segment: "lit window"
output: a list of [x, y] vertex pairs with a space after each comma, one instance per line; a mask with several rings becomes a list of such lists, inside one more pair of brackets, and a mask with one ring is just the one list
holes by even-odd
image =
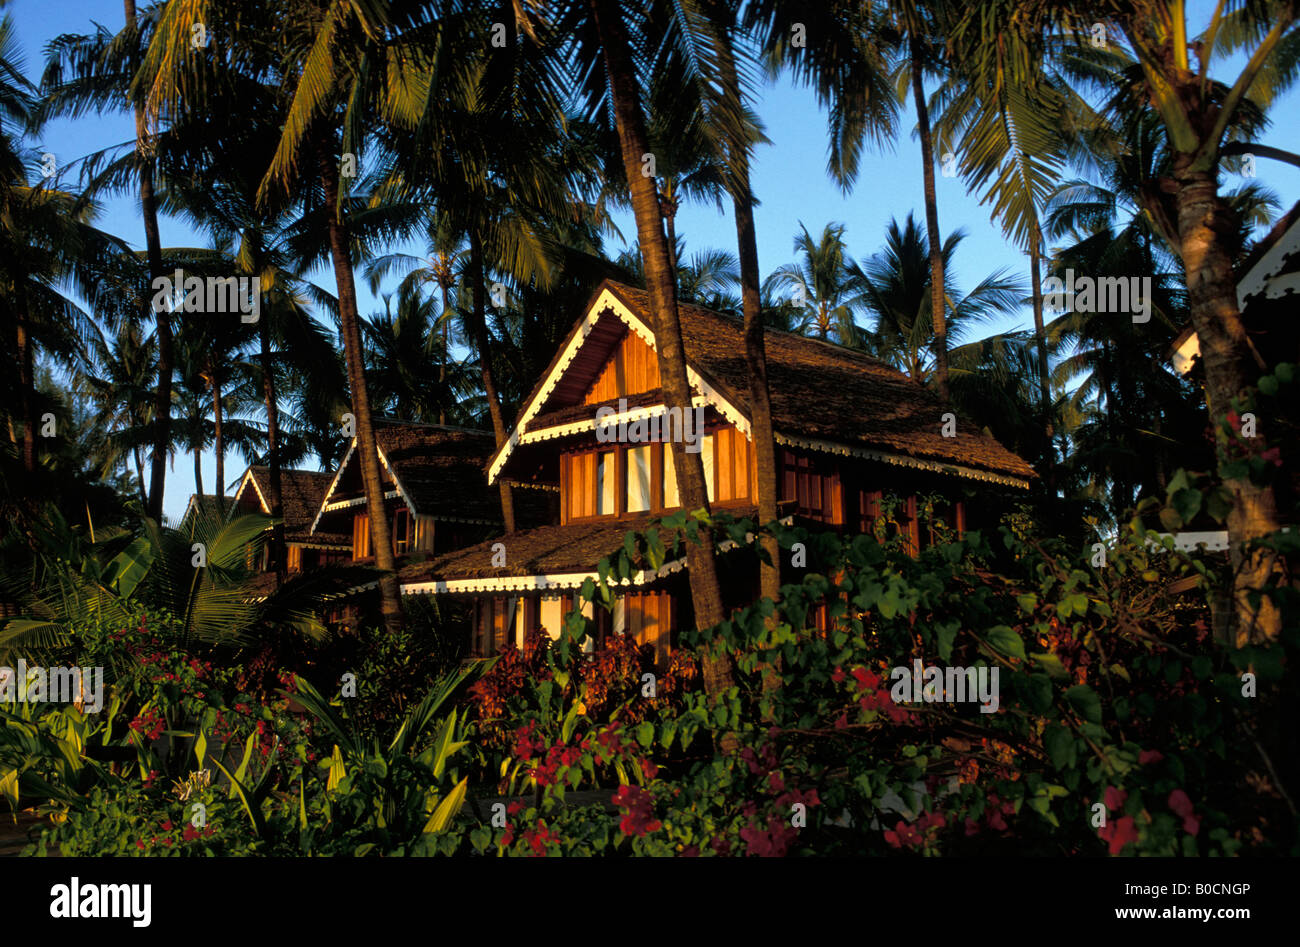
[[642, 512], [650, 509], [651, 501], [651, 446], [645, 445], [628, 449], [627, 457], [627, 512]]
[[617, 512], [615, 503], [616, 495], [616, 456], [614, 452], [607, 452], [599, 455], [597, 469], [597, 515], [610, 515]]
[[715, 435], [709, 435], [701, 439], [702, 450], [700, 455], [703, 465], [708, 501], [713, 503], [715, 490], [714, 484], [715, 452]]
[[677, 508], [680, 504], [677, 486], [676, 475], [670, 446], [665, 444], [663, 450], [664, 478], [663, 504], [665, 509]]

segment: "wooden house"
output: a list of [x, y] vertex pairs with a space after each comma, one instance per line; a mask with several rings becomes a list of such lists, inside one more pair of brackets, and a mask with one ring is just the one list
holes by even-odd
[[[713, 510], [753, 516], [756, 492], [742, 326], [735, 318], [687, 305], [679, 306], [689, 375], [701, 428], [649, 424], [665, 412], [646, 292], [607, 280], [601, 284], [525, 403], [507, 443], [490, 457], [486, 475], [559, 492], [558, 514], [549, 525], [492, 539], [401, 570], [403, 593], [461, 596], [474, 603], [472, 653], [487, 656], [538, 628], [555, 638], [585, 579], [595, 576], [597, 560], [622, 548], [626, 532], [679, 505], [671, 453], [663, 443], [665, 434], [693, 443], [702, 455]], [[1026, 490], [1036, 475], [1028, 465], [970, 422], [948, 418], [933, 395], [879, 360], [824, 342], [769, 329], [766, 344], [782, 513], [827, 528], [867, 532], [885, 515], [888, 496], [902, 498], [888, 521], [913, 551], [932, 541], [917, 512], [928, 496], [938, 496], [953, 527], [960, 530], [990, 517], [997, 505], [965, 499]], [[628, 633], [666, 657], [674, 631], [692, 621], [683, 558], [644, 571], [620, 591], [613, 614], [594, 609], [600, 633]], [[725, 554], [719, 560], [730, 605], [752, 598], [754, 569], [732, 568]]]
[[[311, 527], [334, 477], [331, 473], [294, 469], [281, 469], [281, 494], [286, 550], [286, 572], [295, 573], [349, 559], [351, 551], [351, 536], [344, 533], [312, 532]], [[251, 466], [242, 477], [233, 499], [235, 514], [254, 513], [271, 515], [270, 469], [265, 466]], [[264, 549], [262, 568], [266, 568], [266, 558]]]

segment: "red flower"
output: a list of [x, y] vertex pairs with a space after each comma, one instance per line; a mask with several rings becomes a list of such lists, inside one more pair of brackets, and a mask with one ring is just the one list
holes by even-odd
[[164, 831], [172, 831], [173, 827], [172, 823], [170, 819], [166, 819], [162, 822], [161, 826]]
[[196, 830], [192, 824], [187, 824], [183, 832], [183, 839], [188, 842], [198, 839], [200, 836], [199, 832]]
[[832, 681], [837, 684], [840, 683], [846, 678], [842, 667], [837, 666], [832, 675]]
[[1138, 841], [1138, 834], [1134, 818], [1130, 816], [1125, 816], [1117, 820], [1108, 821], [1106, 825], [1098, 830], [1099, 837], [1108, 842], [1109, 854], [1113, 856], [1121, 853], [1127, 843]]
[[620, 822], [620, 830], [626, 835], [642, 836], [650, 832], [656, 832], [662, 828], [662, 824], [653, 818], [654, 800], [650, 793], [639, 787], [623, 784], [612, 798], [613, 804], [626, 811]]
[[1108, 812], [1117, 812], [1121, 811], [1127, 796], [1127, 792], [1111, 787], [1107, 787], [1104, 794], [1104, 803]]
[[1158, 762], [1164, 759], [1164, 755], [1157, 750], [1142, 750], [1139, 755], [1139, 765], [1145, 765], [1152, 762]]
[[1168, 803], [1172, 811], [1183, 819], [1183, 827], [1185, 831], [1194, 836], [1199, 833], [1199, 820], [1194, 814], [1194, 808], [1190, 799], [1183, 789], [1174, 789], [1168, 798]]

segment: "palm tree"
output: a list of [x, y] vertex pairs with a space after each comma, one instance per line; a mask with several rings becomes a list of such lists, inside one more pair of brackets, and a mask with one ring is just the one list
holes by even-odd
[[[454, 229], [447, 215], [434, 213], [429, 222], [428, 229], [427, 256], [423, 258], [403, 253], [389, 253], [371, 260], [367, 265], [366, 272], [372, 293], [378, 292], [381, 280], [394, 271], [405, 274], [397, 289], [399, 305], [417, 296], [422, 286], [437, 287], [441, 306], [433, 325], [441, 333], [441, 343], [438, 382], [444, 389], [448, 383], [448, 366], [451, 355], [451, 329], [456, 309], [453, 298], [467, 254], [461, 246], [461, 236]], [[446, 404], [442, 404], [438, 413], [438, 423], [447, 424]]]
[[848, 263], [848, 253], [843, 239], [845, 225], [828, 222], [819, 238], [814, 239], [802, 222], [794, 240], [794, 251], [803, 258], [798, 262], [781, 266], [768, 277], [766, 287], [773, 292], [788, 290], [796, 311], [801, 311], [802, 317], [795, 330], [804, 334], [813, 333], [825, 341], [833, 338], [841, 344], [852, 347], [858, 347], [860, 331], [855, 319], [858, 302]]
[[[1133, 115], [1149, 107], [1157, 113], [1173, 154], [1170, 173], [1147, 183], [1144, 205], [1158, 230], [1182, 260], [1190, 297], [1191, 320], [1198, 337], [1206, 378], [1206, 402], [1222, 445], [1228, 437], [1227, 415], [1236, 403], [1250, 403], [1254, 382], [1267, 364], [1251, 345], [1237, 302], [1233, 268], [1239, 229], [1217, 183], [1224, 143], [1257, 121], [1263, 107], [1295, 79], [1297, 19], [1300, 14], [1294, 3], [1216, 4], [1199, 37], [1189, 25], [1186, 6], [1180, 2], [1159, 2], [1135, 6], [1074, 10], [1040, 0], [1003, 0], [979, 8], [979, 27], [971, 14], [971, 35], [981, 30], [985, 41], [976, 48], [976, 67], [991, 71], [996, 53], [986, 36], [992, 22], [1008, 41], [1002, 48], [1029, 49], [1054, 30], [1081, 39], [1098, 20], [1118, 42], [1121, 36], [1134, 65], [1110, 105], [1117, 116]], [[1234, 500], [1227, 518], [1233, 568], [1234, 627], [1229, 637], [1239, 642], [1275, 639], [1281, 632], [1281, 616], [1269, 596], [1258, 596], [1276, 571], [1276, 554], [1252, 544], [1278, 530], [1277, 500], [1272, 485], [1253, 483], [1246, 474], [1226, 474], [1223, 479]], [[1209, 72], [1217, 57], [1244, 53], [1245, 63], [1229, 82], [1216, 81]], [[1034, 93], [1042, 86], [1031, 72], [1016, 77]]]
[[[875, 327], [860, 333], [865, 348], [915, 381], [938, 387], [938, 352], [932, 340], [933, 324], [929, 311], [934, 295], [930, 280], [934, 272], [927, 238], [910, 214], [902, 226], [893, 219], [886, 230], [886, 247], [867, 262], [851, 266], [849, 282], [860, 296], [864, 309], [875, 317]], [[950, 235], [941, 250], [942, 270], [950, 281], [939, 293], [944, 302], [945, 321], [953, 338], [959, 343], [975, 324], [1018, 311], [1025, 287], [1000, 271], [985, 278], [967, 295], [958, 297], [952, 276], [952, 258], [966, 235], [960, 230]]]
[[[258, 198], [273, 205], [293, 194], [320, 223], [315, 230], [334, 269], [340, 325], [356, 429], [357, 447], [377, 565], [384, 572], [379, 587], [384, 626], [393, 632], [402, 626], [402, 612], [366, 382], [353, 259], [355, 232], [352, 219], [360, 204], [342, 185], [345, 154], [359, 162], [372, 105], [379, 100], [395, 107], [409, 106], [409, 100], [395, 101], [400, 89], [412, 90], [419, 84], [409, 72], [398, 77], [383, 66], [385, 51], [382, 37], [388, 25], [386, 8], [361, 8], [347, 0], [298, 0], [251, 13], [240, 3], [209, 3], [209, 13], [229, 38], [225, 54], [250, 73], [279, 77], [289, 101], [275, 153], [262, 181]], [[193, 71], [168, 67], [191, 60], [191, 15], [181, 4], [163, 9], [141, 74], [148, 104], [161, 115], [203, 107], [203, 93]], [[394, 95], [388, 96], [371, 83], [380, 83]], [[266, 50], [276, 51], [277, 60], [268, 58]]]
[[[92, 184], [91, 191], [122, 188], [129, 179], [137, 183], [146, 243], [147, 272], [140, 275], [150, 281], [166, 275], [160, 237], [157, 197], [155, 191], [156, 130], [152, 132], [135, 79], [147, 46], [151, 41], [154, 9], [141, 23], [134, 0], [123, 0], [125, 27], [115, 35], [102, 28], [94, 35], [63, 35], [51, 42], [42, 83], [43, 98], [34, 116], [35, 125], [57, 116], [78, 116], [92, 108], [100, 112], [129, 107], [135, 120], [134, 150], [126, 180], [115, 175]], [[160, 521], [164, 498], [174, 362], [171, 322], [166, 312], [153, 312], [158, 356], [150, 482], [148, 493], [150, 515]], [[144, 301], [152, 297], [141, 288], [135, 297]]]

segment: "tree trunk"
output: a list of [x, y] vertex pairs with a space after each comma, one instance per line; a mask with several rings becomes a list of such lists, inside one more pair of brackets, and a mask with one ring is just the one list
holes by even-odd
[[214, 448], [216, 467], [215, 471], [216, 479], [216, 489], [215, 493], [218, 501], [218, 514], [224, 520], [226, 512], [224, 501], [225, 491], [223, 417], [222, 391], [215, 368], [212, 368], [211, 376], [214, 416]]
[[[618, 5], [614, 0], [588, 0], [605, 58], [624, 166], [631, 193], [652, 316], [661, 381], [668, 409], [691, 410], [692, 396], [687, 373], [673, 274], [653, 181], [641, 174], [642, 156], [650, 152], [636, 75]], [[688, 565], [695, 620], [698, 628], [709, 629], [723, 620], [724, 614], [711, 531], [702, 529], [699, 544], [688, 544]], [[680, 443], [673, 443], [671, 451], [683, 506], [687, 511], [709, 510], [701, 455], [684, 451]], [[702, 677], [707, 692], [713, 696], [732, 686], [731, 659], [724, 653], [719, 659], [705, 660]]]
[[439, 368], [440, 400], [439, 424], [443, 425], [447, 424], [446, 405], [447, 393], [446, 389], [447, 367], [449, 356], [449, 314], [450, 296], [448, 286], [440, 284], [443, 304], [442, 315], [442, 334], [443, 350]]
[[147, 510], [148, 506], [148, 498], [145, 491], [145, 483], [144, 470], [141, 456], [138, 447], [133, 447], [133, 453], [137, 476], [137, 487], [142, 508]]
[[[172, 379], [174, 368], [173, 336], [169, 314], [165, 310], [154, 313], [155, 327], [158, 343], [158, 381], [155, 394], [155, 434], [151, 465], [148, 512], [153, 519], [161, 521], [164, 502], [166, 467], [170, 442]], [[137, 158], [139, 162], [141, 207], [146, 239], [146, 253], [151, 281], [165, 276], [162, 257], [156, 199], [154, 187], [153, 155], [149, 153], [148, 132], [144, 109], [138, 102], [134, 109]], [[136, 0], [124, 0], [125, 21], [128, 29], [136, 28]], [[152, 298], [152, 292], [147, 292], [144, 298]]]
[[932, 319], [934, 336], [935, 375], [936, 389], [944, 404], [949, 401], [945, 285], [942, 239], [939, 228], [931, 128], [922, 80], [920, 41], [914, 34], [910, 39], [910, 65], [912, 89], [917, 116], [922, 155], [925, 210], [930, 262]]
[[269, 569], [275, 572], [277, 586], [283, 581], [286, 567], [281, 468], [279, 455], [278, 398], [276, 390], [273, 362], [270, 349], [270, 334], [269, 321], [271, 314], [271, 307], [267, 305], [264, 309], [265, 315], [259, 322], [260, 361], [263, 378], [263, 391], [267, 414], [270, 515], [277, 521], [273, 527], [269, 547]]
[[1030, 252], [1032, 307], [1035, 330], [1036, 347], [1039, 359], [1040, 408], [1042, 412], [1046, 444], [1047, 486], [1050, 493], [1055, 491], [1055, 462], [1054, 429], [1052, 421], [1052, 406], [1050, 390], [1048, 356], [1044, 320], [1041, 269], [1041, 235], [1035, 227], [1030, 237]]
[[204, 497], [204, 488], [201, 469], [201, 450], [196, 447], [193, 452], [194, 464], [194, 472], [196, 488], [196, 496], [201, 505]]
[[[34, 356], [25, 314], [19, 314], [16, 325], [17, 360], [19, 367], [19, 386], [20, 412], [23, 430], [22, 439], [22, 454], [24, 470], [29, 474], [34, 474], [36, 466], [36, 452], [35, 448], [36, 426], [34, 388]], [[25, 305], [20, 299], [19, 307], [25, 311]]]
[[[1215, 176], [1205, 172], [1179, 172], [1176, 164], [1178, 227], [1189, 296], [1190, 311], [1205, 369], [1207, 408], [1222, 458], [1227, 441], [1223, 428], [1234, 399], [1245, 405], [1253, 395], [1259, 368], [1252, 363], [1251, 347], [1237, 302], [1231, 254], [1225, 238], [1235, 230], [1231, 213], [1218, 196]], [[1216, 615], [1216, 634], [1237, 645], [1275, 639], [1281, 632], [1281, 614], [1267, 595], [1255, 607], [1249, 600], [1250, 593], [1262, 591], [1283, 564], [1268, 550], [1248, 552], [1244, 545], [1279, 530], [1275, 495], [1271, 486], [1256, 485], [1247, 477], [1223, 479], [1234, 499], [1227, 521], [1233, 577], [1231, 621]], [[1257, 444], [1264, 445], [1269, 418], [1257, 415]]]
[[[481, 240], [476, 232], [470, 232], [470, 266], [472, 285], [472, 310], [468, 327], [479, 358], [480, 374], [488, 404], [496, 445], [498, 449], [507, 442], [508, 434], [500, 402], [491, 356], [491, 345], [486, 320], [485, 281], [486, 277]], [[511, 487], [503, 477], [499, 477], [498, 484], [504, 524], [507, 533], [514, 533], [517, 527]]]
[[366, 385], [356, 292], [346, 223], [338, 203], [339, 195], [338, 168], [332, 155], [322, 142], [318, 152], [319, 170], [326, 200], [330, 249], [336, 280], [343, 343], [356, 429], [357, 451], [365, 492], [370, 523], [371, 542], [377, 567], [385, 572], [380, 584], [381, 611], [385, 629], [391, 633], [402, 630], [403, 620], [389, 521], [386, 512], [376, 443]]
[[668, 252], [668, 261], [672, 274], [675, 287], [679, 286], [679, 273], [676, 249], [677, 245], [675, 222], [676, 202], [670, 198], [666, 200], [660, 197], [660, 208], [663, 215], [666, 229], [666, 244]]
[[[756, 466], [758, 519], [761, 526], [768, 526], [777, 519], [778, 484], [775, 457], [774, 438], [765, 351], [765, 338], [761, 312], [760, 273], [747, 156], [736, 157], [740, 187], [745, 191], [733, 196], [733, 208], [736, 224], [743, 308], [745, 353], [751, 408], [751, 438]], [[762, 545], [772, 563], [762, 566], [760, 573], [761, 596], [777, 601], [780, 595], [781, 552], [775, 535], [763, 534]]]

